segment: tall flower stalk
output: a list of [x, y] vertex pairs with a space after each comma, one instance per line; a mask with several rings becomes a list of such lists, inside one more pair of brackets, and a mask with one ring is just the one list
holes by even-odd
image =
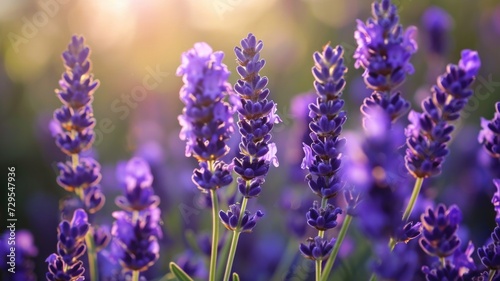
[[416, 28], [412, 26], [404, 30], [402, 26], [399, 22], [399, 18], [396, 6], [389, 0], [381, 0], [380, 2], [376, 1], [372, 4], [372, 18], [369, 18], [365, 23], [359, 20], [357, 22], [357, 29], [354, 34], [358, 46], [354, 54], [355, 64], [356, 68], [362, 67], [365, 70], [363, 75], [366, 86], [374, 91], [371, 96], [365, 99], [361, 108], [365, 116], [370, 116], [373, 109], [382, 109], [390, 118], [393, 121], [405, 114], [410, 108], [410, 104], [402, 97], [400, 92], [395, 91], [405, 80], [407, 75], [414, 72], [413, 66], [410, 62], [411, 56], [417, 51], [417, 44], [414, 38], [416, 32]]
[[229, 206], [230, 210], [219, 213], [222, 223], [233, 233], [223, 281], [229, 280], [240, 234], [244, 232], [250, 232], [256, 224], [257, 219], [263, 216], [263, 212], [257, 211], [254, 215], [246, 209], [249, 198], [256, 198], [260, 193], [271, 164], [278, 165], [276, 154], [276, 145], [270, 142], [271, 138], [271, 131], [275, 123], [281, 122], [280, 118], [276, 114], [276, 104], [271, 100], [267, 99], [270, 92], [266, 87], [268, 83], [267, 77], [262, 77], [259, 73], [265, 65], [265, 60], [260, 59], [260, 52], [263, 47], [263, 42], [250, 33], [241, 42], [241, 47], [234, 47], [238, 65], [237, 70], [241, 77], [233, 87], [240, 100], [241, 105], [238, 109], [238, 126], [242, 137], [239, 146], [240, 157], [234, 158], [234, 170], [238, 175], [237, 184], [239, 192], [243, 196], [241, 206], [237, 204]]
[[[311, 130], [310, 136], [312, 140], [311, 145], [303, 145], [305, 155], [301, 167], [310, 171], [306, 177], [309, 187], [319, 197], [320, 201], [314, 201], [312, 206], [306, 215], [308, 225], [318, 230], [318, 235], [307, 240], [307, 244], [300, 244], [300, 250], [305, 257], [315, 261], [315, 275], [317, 281], [322, 280], [322, 261], [328, 259], [334, 247], [335, 238], [327, 239], [325, 234], [327, 230], [334, 228], [337, 224], [337, 216], [342, 213], [341, 209], [335, 207], [327, 201], [336, 197], [343, 187], [343, 183], [339, 173], [341, 162], [341, 153], [346, 140], [340, 137], [342, 127], [346, 120], [346, 114], [342, 109], [345, 102], [341, 99], [342, 91], [345, 85], [344, 75], [347, 70], [343, 61], [343, 49], [339, 46], [333, 48], [327, 44], [321, 53], [316, 51], [313, 56], [315, 63], [312, 72], [315, 78], [314, 84], [317, 96], [316, 102], [309, 105], [311, 120], [309, 126]], [[323, 278], [328, 278], [327, 273]]]
[[448, 64], [446, 72], [437, 79], [437, 84], [431, 88], [431, 96], [426, 99], [422, 102], [423, 113], [418, 113], [414, 111], [410, 112], [409, 117], [410, 123], [406, 129], [407, 143], [407, 149], [405, 157], [406, 166], [409, 172], [415, 177], [416, 181], [409, 203], [403, 215], [403, 221], [406, 221], [410, 216], [424, 179], [441, 173], [441, 168], [446, 156], [448, 152], [447, 144], [450, 140], [454, 127], [451, 122], [457, 120], [460, 116], [460, 112], [464, 107], [473, 93], [470, 88], [479, 70], [481, 63], [477, 52], [470, 50], [463, 50], [458, 65]]
[[[101, 179], [100, 166], [97, 161], [89, 157], [81, 158], [81, 153], [89, 149], [94, 141], [94, 131], [95, 121], [92, 107], [93, 95], [99, 83], [95, 80], [90, 72], [91, 64], [89, 59], [90, 49], [84, 43], [84, 37], [73, 36], [67, 50], [62, 54], [66, 70], [59, 82], [60, 89], [55, 92], [64, 106], [54, 111], [54, 119], [51, 124], [51, 128], [55, 137], [57, 146], [70, 157], [70, 161], [58, 163], [58, 168], [60, 172], [57, 181], [61, 187], [76, 194], [80, 200], [86, 212], [93, 214], [103, 207], [105, 198], [98, 183]], [[98, 280], [96, 246], [94, 240], [95, 229], [91, 227], [84, 238], [87, 246], [91, 280]]]
[[227, 164], [220, 159], [230, 151], [226, 143], [233, 132], [233, 122], [232, 115], [234, 111], [233, 106], [223, 100], [231, 90], [231, 86], [227, 81], [230, 73], [222, 62], [224, 54], [220, 52], [213, 52], [210, 46], [205, 43], [196, 43], [193, 48], [182, 54], [182, 63], [177, 70], [177, 75], [182, 76], [184, 84], [180, 91], [180, 99], [186, 105], [178, 119], [182, 127], [180, 138], [186, 141], [186, 157], [192, 156], [199, 161], [199, 168], [194, 170], [192, 180], [202, 192], [210, 193], [212, 204], [212, 245], [210, 262], [209, 281], [215, 281], [217, 254], [217, 243], [219, 236], [219, 222], [217, 218], [219, 207], [216, 190], [232, 183], [232, 177]]
[[149, 165], [141, 158], [133, 158], [127, 162], [121, 178], [124, 191], [124, 195], [117, 197], [116, 204], [123, 210], [112, 213], [115, 220], [112, 228], [113, 240], [118, 246], [119, 251], [115, 255], [120, 259], [120, 263], [124, 269], [132, 271], [132, 281], [138, 281], [140, 272], [145, 271], [154, 264], [159, 257], [159, 248], [158, 239], [162, 239], [162, 231], [160, 226], [161, 216], [161, 212], [158, 206], [160, 202], [159, 197], [155, 195], [152, 187], [153, 177], [151, 173]]

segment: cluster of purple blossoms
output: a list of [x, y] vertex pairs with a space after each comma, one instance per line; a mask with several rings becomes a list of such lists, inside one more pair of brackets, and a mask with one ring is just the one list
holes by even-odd
[[84, 276], [85, 268], [83, 267], [83, 263], [80, 259], [85, 253], [87, 248], [85, 242], [85, 237], [90, 228], [88, 221], [87, 213], [82, 209], [77, 209], [74, 213], [71, 222], [64, 220], [59, 224], [58, 231], [58, 236], [57, 253], [52, 254], [45, 260], [48, 264], [48, 271], [46, 275], [47, 280], [52, 281], [59, 281], [63, 280], [68, 281], [81, 281], [85, 280]]
[[374, 90], [371, 96], [365, 99], [361, 109], [365, 115], [370, 115], [373, 108], [381, 108], [390, 116], [393, 121], [405, 114], [410, 109], [410, 104], [403, 98], [399, 92], [392, 92], [405, 81], [407, 74], [412, 74], [414, 70], [410, 61], [411, 55], [417, 51], [417, 44], [414, 38], [417, 29], [413, 26], [403, 31], [403, 27], [399, 23], [399, 19], [396, 6], [389, 0], [383, 0], [380, 2], [374, 2], [372, 6], [372, 14], [373, 18], [370, 18], [364, 23], [358, 19], [357, 24], [357, 29], [354, 35], [358, 46], [354, 55], [356, 68], [363, 67], [365, 70], [363, 76], [367, 87]]
[[[234, 91], [238, 96], [241, 103], [237, 110], [239, 119], [238, 126], [241, 137], [239, 148], [240, 157], [234, 158], [234, 170], [238, 175], [237, 184], [239, 192], [247, 199], [256, 197], [260, 194], [262, 186], [268, 173], [271, 162], [277, 167], [278, 163], [276, 155], [277, 150], [275, 143], [270, 143], [272, 130], [275, 124], [282, 121], [276, 114], [276, 103], [268, 98], [270, 92], [267, 87], [268, 78], [259, 74], [265, 64], [265, 60], [260, 58], [260, 52], [264, 46], [261, 40], [257, 41], [256, 37], [251, 33], [241, 41], [241, 47], [234, 47], [238, 65], [237, 70], [240, 76], [234, 87]], [[241, 210], [238, 204], [230, 205], [230, 209], [226, 212], [221, 211], [219, 215], [226, 228], [233, 231], [250, 232], [255, 225], [257, 219], [263, 216], [263, 212], [259, 211], [252, 215], [249, 211], [244, 210], [244, 214], [240, 216]]]
[[425, 11], [422, 17], [422, 22], [424, 29], [427, 33], [428, 41], [428, 49], [430, 53], [439, 56], [444, 56], [448, 50], [449, 44], [449, 32], [452, 27], [453, 23], [452, 19], [448, 12], [436, 6], [432, 6]]
[[481, 63], [477, 52], [469, 50], [464, 50], [458, 65], [448, 65], [446, 72], [437, 79], [437, 84], [431, 88], [432, 95], [422, 102], [423, 113], [410, 112], [409, 119], [411, 123], [406, 130], [408, 148], [405, 157], [407, 170], [416, 178], [426, 178], [440, 173], [442, 164], [445, 158], [448, 153], [447, 144], [451, 138], [450, 134], [455, 128], [450, 122], [456, 120], [460, 117], [460, 112], [466, 104], [469, 98], [473, 93], [470, 87], [474, 81], [480, 67]]
[[495, 105], [496, 112], [492, 120], [488, 120], [483, 118], [481, 120], [481, 125], [482, 129], [478, 137], [478, 141], [482, 144], [485, 149], [492, 157], [496, 158], [500, 158], [500, 102], [497, 102]]
[[115, 220], [111, 231], [114, 238], [113, 242], [117, 244], [118, 253], [116, 253], [123, 268], [130, 271], [145, 271], [154, 264], [159, 257], [159, 248], [158, 239], [162, 238], [162, 232], [160, 224], [161, 218], [161, 212], [158, 206], [160, 202], [159, 197], [155, 195], [152, 186], [153, 178], [148, 164], [142, 158], [132, 158], [127, 163], [120, 176], [125, 194], [116, 198], [116, 204], [123, 210], [112, 213]]
[[276, 153], [276, 144], [270, 143], [271, 137], [271, 130], [275, 124], [282, 121], [276, 114], [276, 104], [272, 100], [268, 100], [269, 91], [266, 87], [268, 83], [268, 77], [260, 77], [259, 73], [265, 65], [265, 60], [260, 59], [260, 52], [264, 46], [261, 40], [257, 41], [254, 35], [250, 34], [241, 41], [241, 48], [236, 46], [235, 51], [238, 64], [237, 70], [241, 77], [234, 86], [234, 90], [238, 95], [240, 99], [241, 105], [238, 109], [238, 114], [239, 118], [238, 125], [241, 136], [241, 141], [239, 147], [242, 158], [234, 158], [234, 170], [240, 176], [238, 179], [238, 189], [242, 195], [248, 198], [258, 196], [261, 191], [261, 187], [268, 172], [271, 161], [276, 167], [278, 164]]
[[[28, 230], [20, 229], [13, 232], [8, 228], [0, 237], [0, 246], [1, 266], [2, 271], [11, 274], [12, 281], [35, 281], [37, 279], [34, 273], [35, 265], [33, 260], [38, 254], [38, 250], [34, 243], [34, 237]], [[13, 253], [12, 249], [15, 245], [15, 250]]]
[[182, 63], [177, 70], [177, 75], [182, 76], [184, 84], [180, 91], [180, 99], [185, 105], [182, 115], [178, 118], [182, 127], [180, 138], [186, 141], [186, 156], [194, 156], [199, 162], [200, 168], [194, 171], [193, 180], [200, 190], [207, 192], [230, 184], [232, 179], [228, 166], [220, 159], [229, 152], [229, 148], [226, 143], [233, 131], [233, 120], [232, 115], [234, 111], [233, 106], [224, 101], [225, 96], [231, 91], [231, 87], [227, 80], [230, 74], [226, 65], [222, 63], [223, 52], [213, 52], [210, 46], [205, 43], [195, 43], [194, 48], [182, 54]]
[[347, 70], [344, 64], [342, 47], [338, 46], [336, 48], [326, 45], [321, 53], [316, 51], [313, 56], [315, 63], [312, 72], [315, 78], [314, 84], [317, 96], [316, 102], [309, 104], [310, 115], [312, 119], [309, 125], [312, 142], [310, 145], [302, 144], [305, 155], [301, 167], [309, 172], [306, 179], [313, 193], [321, 198], [321, 203], [315, 202], [306, 215], [308, 224], [318, 230], [318, 237], [308, 239], [308, 245], [301, 244], [300, 249], [303, 255], [307, 258], [318, 261], [328, 258], [335, 243], [335, 239], [329, 240], [323, 237], [325, 231], [336, 226], [337, 216], [343, 212], [330, 204], [328, 200], [336, 197], [343, 188], [343, 184], [339, 171], [341, 164], [341, 154], [346, 140], [340, 137], [342, 127], [346, 120], [346, 114], [342, 109], [345, 102], [341, 99], [342, 91], [345, 85], [344, 75]]
[[64, 106], [54, 111], [54, 119], [51, 124], [51, 129], [56, 141], [57, 146], [66, 154], [72, 158], [68, 161], [59, 163], [58, 167], [60, 172], [57, 181], [61, 187], [71, 192], [75, 192], [81, 200], [86, 211], [92, 214], [102, 208], [105, 198], [99, 185], [101, 177], [100, 166], [97, 161], [89, 157], [83, 158], [80, 154], [89, 149], [94, 141], [94, 131], [95, 121], [91, 104], [93, 100], [93, 94], [99, 84], [90, 73], [91, 63], [89, 59], [90, 49], [84, 43], [84, 37], [73, 36], [67, 50], [63, 52], [64, 63], [67, 69], [59, 82], [61, 89], [55, 92]]
[[441, 258], [445, 258], [452, 255], [460, 244], [460, 241], [456, 233], [459, 225], [462, 219], [462, 215], [458, 207], [454, 205], [447, 209], [444, 205], [440, 204], [434, 210], [429, 208], [426, 214], [422, 214], [421, 220], [423, 227], [422, 236], [419, 241], [420, 245], [424, 252], [431, 256], [435, 256]]

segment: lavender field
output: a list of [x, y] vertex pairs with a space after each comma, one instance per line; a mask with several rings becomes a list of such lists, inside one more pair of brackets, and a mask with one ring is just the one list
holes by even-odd
[[0, 5], [0, 166], [2, 174], [0, 249], [0, 280], [98, 281], [248, 280], [257, 281], [304, 280], [485, 281], [500, 280], [500, 34], [500, 3], [496, 0], [393, 0], [197, 0], [175, 1], [99, 0], [79, 1], [57, 0], [4, 0]]

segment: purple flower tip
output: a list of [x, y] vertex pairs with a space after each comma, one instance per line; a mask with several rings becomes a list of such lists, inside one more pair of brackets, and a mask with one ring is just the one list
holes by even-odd
[[478, 54], [477, 51], [469, 50], [470, 49], [466, 49], [461, 51], [461, 59], [459, 62], [459, 67], [464, 70], [469, 77], [473, 77], [477, 75], [478, 72], [481, 65], [481, 62]]

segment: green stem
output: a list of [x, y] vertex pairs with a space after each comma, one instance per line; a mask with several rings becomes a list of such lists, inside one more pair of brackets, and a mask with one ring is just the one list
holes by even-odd
[[369, 281], [376, 281], [377, 279], [377, 278], [375, 273], [373, 273], [370, 278]]
[[321, 280], [321, 260], [317, 260], [315, 261], [316, 267], [316, 271], [315, 275], [316, 279], [314, 280], [319, 281]]
[[489, 271], [489, 280], [487, 281], [491, 281], [493, 280], [496, 273], [496, 270], [492, 269]]
[[210, 191], [212, 203], [212, 225], [213, 229], [212, 234], [212, 245], [211, 249], [210, 268], [210, 276], [209, 281], [215, 281], [216, 273], [216, 266], [217, 256], [219, 237], [219, 225], [218, 216], [217, 212], [219, 208], [218, 205], [218, 200], [216, 190], [212, 189]]
[[216, 278], [217, 280], [221, 280], [223, 272], [225, 269], [224, 265], [228, 264], [227, 263], [227, 259], [228, 257], [231, 244], [232, 243], [229, 243], [225, 242], [223, 246], [222, 250], [219, 255], [219, 261], [216, 268]]
[[90, 280], [95, 281], [99, 280], [98, 275], [98, 270], [96, 262], [96, 259], [97, 255], [94, 243], [93, 232], [94, 231], [90, 230], [86, 233], [85, 240], [87, 247], [87, 252], [89, 265], [90, 275]]
[[397, 244], [396, 240], [391, 237], [390, 239], [389, 246], [390, 251], [394, 251], [392, 250], [394, 249], [396, 244]]
[[417, 178], [415, 183], [411, 197], [407, 207], [403, 215], [402, 219], [403, 221], [407, 221], [409, 218], [415, 205], [417, 199], [424, 180], [424, 178]]
[[135, 270], [133, 271], [132, 272], [132, 281], [139, 281], [139, 278], [140, 272], [136, 270]]
[[240, 216], [238, 224], [237, 229], [233, 231], [231, 244], [227, 261], [223, 280], [225, 281], [229, 281], [231, 274], [232, 267], [238, 243], [239, 237], [241, 233], [240, 226], [242, 218], [247, 206], [248, 198], [244, 197], [242, 201], [241, 209], [240, 212]]
[[327, 281], [329, 275], [334, 263], [340, 249], [340, 247], [346, 235], [353, 218], [351, 215], [348, 214], [346, 215], [337, 239], [331, 254], [326, 263], [323, 270], [322, 281]]
[[280, 260], [280, 262], [275, 270], [273, 276], [268, 280], [275, 281], [280, 281], [284, 280], [283, 272], [284, 274], [291, 266], [296, 256], [297, 252], [297, 242], [293, 239], [289, 239], [288, 245], [286, 249], [285, 253]]

